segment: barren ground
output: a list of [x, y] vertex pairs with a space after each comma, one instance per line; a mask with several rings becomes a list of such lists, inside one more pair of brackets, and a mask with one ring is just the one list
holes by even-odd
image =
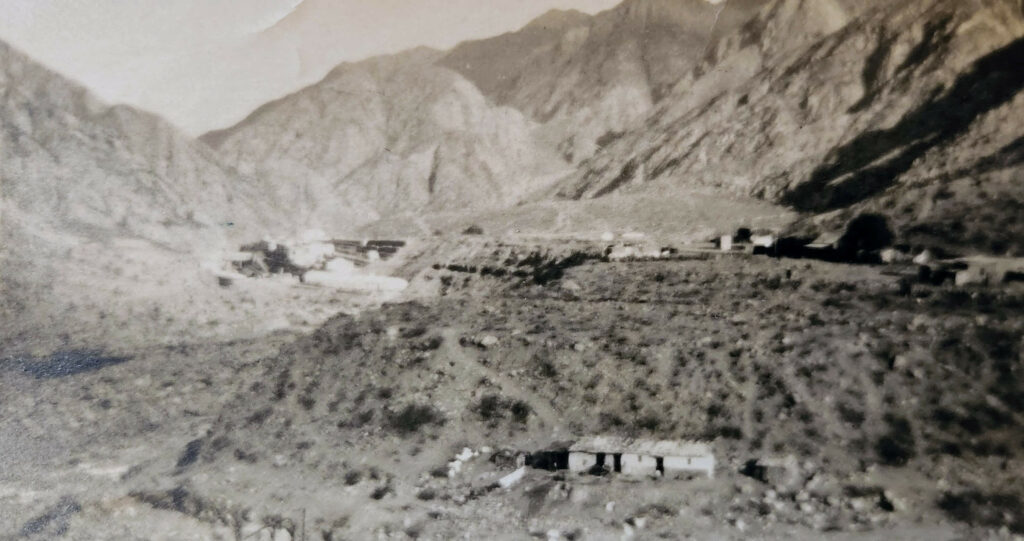
[[[432, 256], [412, 258], [397, 273], [415, 277], [406, 299], [352, 315], [337, 315], [312, 333], [282, 333], [221, 343], [140, 347], [116, 353], [131, 359], [72, 370], [8, 359], [0, 370], [0, 444], [5, 466], [0, 474], [0, 531], [31, 538], [198, 539], [288, 535], [310, 539], [419, 538], [544, 539], [553, 531], [574, 539], [730, 538], [951, 539], [1001, 538], [1024, 532], [1021, 504], [1022, 291], [923, 285], [892, 275], [889, 268], [738, 257], [609, 263], [588, 257], [600, 248], [582, 243], [509, 243], [476, 239], [445, 244]], [[706, 437], [716, 449], [720, 467], [715, 480], [630, 480], [531, 470], [524, 481], [506, 490], [490, 486], [513, 469], [500, 451], [534, 451], [574, 437], [603, 433], [663, 438]], [[790, 456], [798, 465], [794, 478], [757, 480], [741, 473], [748, 460]], [[466, 446], [479, 453], [449, 478], [447, 463]]]

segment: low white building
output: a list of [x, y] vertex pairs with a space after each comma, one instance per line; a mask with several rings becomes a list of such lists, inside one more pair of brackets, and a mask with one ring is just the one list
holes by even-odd
[[776, 242], [776, 237], [771, 234], [765, 234], [761, 235], [751, 235], [751, 245], [766, 248], [770, 248], [774, 246]]
[[716, 463], [713, 451], [709, 443], [691, 440], [667, 441], [632, 439], [608, 436], [602, 436], [582, 439], [569, 448], [569, 467], [571, 471], [585, 473], [597, 468], [603, 468], [608, 471], [634, 476], [662, 476], [671, 478], [697, 473], [713, 478]]

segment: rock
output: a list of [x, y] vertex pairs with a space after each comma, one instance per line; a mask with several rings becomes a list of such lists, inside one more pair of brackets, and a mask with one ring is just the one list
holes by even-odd
[[873, 507], [873, 504], [864, 498], [855, 498], [849, 501], [850, 508], [860, 513], [865, 511]]
[[926, 265], [930, 263], [934, 260], [934, 256], [930, 251], [926, 249], [919, 254], [913, 258], [912, 262], [919, 265]]
[[907, 261], [907, 256], [896, 249], [888, 248], [881, 251], [880, 257], [883, 263], [890, 264], [903, 262]]
[[272, 541], [292, 541], [292, 536], [289, 531], [283, 528], [279, 528], [273, 533]]
[[578, 292], [582, 290], [582, 288], [576, 281], [572, 280], [566, 280], [561, 283], [562, 289], [572, 292]]
[[578, 342], [573, 345], [573, 349], [577, 352], [582, 352], [586, 350], [586, 345]]
[[520, 482], [525, 477], [526, 471], [526, 467], [521, 467], [512, 473], [507, 475], [499, 480], [499, 486], [506, 489]]
[[957, 272], [955, 276], [955, 285], [959, 286], [974, 285], [982, 285], [988, 282], [988, 275], [980, 269], [976, 268], [969, 268]]
[[610, 501], [606, 503], [605, 508], [606, 513], [613, 513], [616, 505], [616, 502], [614, 501]]
[[555, 529], [546, 531], [546, 537], [548, 541], [559, 541], [562, 537], [560, 531]]
[[498, 344], [498, 338], [492, 335], [487, 335], [480, 339], [479, 343], [481, 347], [487, 348], [492, 347]]

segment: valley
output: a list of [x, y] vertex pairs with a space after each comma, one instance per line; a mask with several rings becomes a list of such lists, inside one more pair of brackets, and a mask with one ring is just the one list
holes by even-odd
[[[462, 42], [447, 50], [422, 47], [339, 64], [317, 82], [269, 100], [238, 123], [193, 138], [154, 113], [100, 101], [86, 88], [0, 40], [0, 539], [338, 541], [344, 539], [815, 539], [1008, 540], [1024, 537], [1024, 145], [1024, 3], [1020, 0], [629, 0], [598, 13], [555, 8], [517, 30]], [[571, 452], [587, 440], [615, 443]], [[295, 18], [319, 8], [310, 0]]]

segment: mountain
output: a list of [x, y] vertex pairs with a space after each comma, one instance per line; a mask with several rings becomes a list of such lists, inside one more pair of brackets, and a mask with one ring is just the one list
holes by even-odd
[[590, 17], [576, 12], [551, 11], [518, 31], [492, 38], [460, 44], [440, 60], [440, 64], [458, 71], [478, 86], [485, 95], [496, 103], [514, 107], [547, 126], [554, 134], [566, 159], [577, 162], [587, 157], [622, 131], [643, 120], [685, 74], [692, 70], [717, 36], [728, 33], [753, 13], [760, 4], [759, 0], [736, 0], [717, 6], [702, 0], [628, 0], [612, 9]]
[[4, 43], [0, 43], [0, 177], [3, 205], [9, 218], [23, 216], [53, 229], [77, 234], [138, 236], [171, 244], [191, 235], [183, 232], [221, 229], [229, 222], [240, 228], [259, 229], [268, 213], [259, 203], [261, 196], [254, 181], [243, 182], [231, 169], [220, 164], [211, 150], [187, 137], [156, 116], [124, 106], [108, 106], [95, 99], [88, 91], [39, 65]]
[[408, 212], [508, 205], [551, 182], [545, 179], [567, 167], [537, 133], [537, 125], [512, 108], [491, 105], [473, 84], [455, 72], [434, 64], [442, 53], [424, 48], [405, 53], [339, 66], [318, 83], [266, 105], [232, 128], [204, 135], [202, 139], [243, 172], [266, 178], [277, 187], [277, 199], [303, 219], [305, 226], [339, 231], [386, 216]]
[[[159, 309], [170, 299], [196, 303], [218, 286], [211, 276], [200, 272], [200, 261], [226, 248], [228, 242], [260, 235], [278, 223], [257, 180], [240, 178], [234, 170], [219, 163], [213, 152], [155, 116], [128, 107], [104, 105], [82, 87], [54, 73], [0, 41], [0, 341], [6, 346], [37, 342], [45, 335], [73, 336], [106, 328], [129, 334], [141, 327], [120, 325], [117, 321], [150, 321], [155, 328], [172, 334]], [[139, 299], [156, 300], [141, 306]]]
[[838, 227], [857, 212], [878, 212], [887, 215], [903, 241], [915, 244], [945, 244], [960, 251], [1024, 252], [1022, 215], [1024, 192], [1018, 179], [1024, 157], [1018, 125], [1024, 120], [1024, 74], [1017, 65], [1024, 52], [1024, 8], [1019, 0], [917, 1], [894, 5], [882, 2], [825, 2], [817, 0], [773, 0], [730, 36], [722, 39], [691, 80], [684, 80], [641, 127], [623, 135], [592, 158], [556, 190], [563, 198], [590, 198], [616, 192], [708, 186], [727, 192], [750, 194], [785, 204], [814, 218], [802, 223], [805, 232]]

